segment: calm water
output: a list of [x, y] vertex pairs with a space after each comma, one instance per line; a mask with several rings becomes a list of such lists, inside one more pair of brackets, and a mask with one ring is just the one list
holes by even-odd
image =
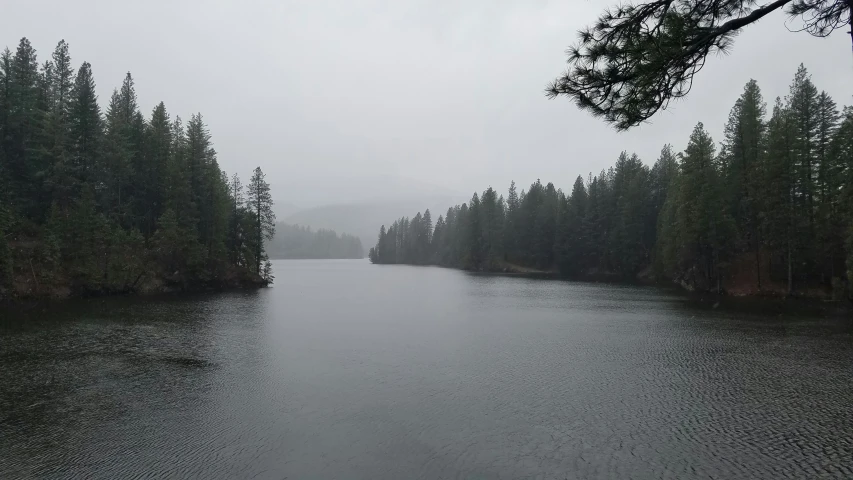
[[676, 293], [658, 289], [470, 275], [446, 269], [370, 265], [365, 261], [293, 261], [276, 263], [276, 287], [262, 291], [175, 299], [115, 299], [69, 303], [21, 316], [4, 311], [0, 331], [0, 478], [130, 478], [134, 477], [315, 479], [816, 478], [853, 478], [853, 333], [848, 319], [759, 314], [695, 307]]

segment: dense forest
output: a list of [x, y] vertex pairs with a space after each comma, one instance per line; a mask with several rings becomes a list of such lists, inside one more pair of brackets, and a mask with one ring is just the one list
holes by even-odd
[[8, 48], [0, 55], [0, 297], [91, 295], [123, 292], [178, 290], [269, 283], [272, 278], [263, 243], [274, 236], [274, 219], [270, 189], [258, 167], [245, 190], [236, 174], [230, 178], [220, 169], [209, 131], [200, 114], [193, 114], [185, 124], [178, 116], [172, 119], [161, 101], [146, 118], [139, 108], [132, 75], [128, 73], [103, 110], [98, 101], [92, 66], [85, 62], [74, 72], [67, 42], [61, 40], [50, 57], [40, 64], [30, 42], [24, 37], [13, 54]]
[[364, 257], [363, 247], [360, 238], [343, 233], [339, 236], [334, 230], [319, 229], [314, 231], [309, 227], [284, 223], [277, 223], [275, 235], [267, 247], [267, 252], [270, 258], [277, 259], [360, 259]]
[[701, 123], [695, 127], [683, 152], [677, 153], [667, 144], [651, 169], [636, 156], [623, 151], [613, 167], [594, 176], [577, 177], [569, 193], [538, 181], [519, 193], [513, 182], [505, 198], [490, 188], [433, 220], [429, 211], [395, 221], [389, 228], [381, 227], [377, 244], [368, 252], [372, 263], [434, 264], [477, 270], [511, 270], [520, 266], [560, 272], [567, 277], [613, 276], [671, 279], [691, 289], [725, 291], [740, 294], [774, 293], [824, 296], [832, 293], [837, 298], [851, 294], [847, 284], [853, 270], [853, 107], [840, 110], [828, 94], [817, 89], [803, 65], [799, 67], [786, 98], [777, 98], [769, 112], [756, 81], [749, 81], [731, 110], [719, 149]]

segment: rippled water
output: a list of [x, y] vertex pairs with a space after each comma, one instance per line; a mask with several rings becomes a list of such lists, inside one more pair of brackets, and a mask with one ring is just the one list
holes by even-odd
[[853, 334], [850, 320], [775, 313], [768, 315], [696, 307], [677, 293], [658, 289], [471, 275], [447, 269], [368, 265], [365, 261], [294, 261], [276, 263], [276, 287], [264, 291], [165, 299], [113, 299], [71, 303], [15, 314], [4, 312], [0, 330], [0, 478], [118, 478], [151, 477], [337, 479], [794, 478], [853, 478]]

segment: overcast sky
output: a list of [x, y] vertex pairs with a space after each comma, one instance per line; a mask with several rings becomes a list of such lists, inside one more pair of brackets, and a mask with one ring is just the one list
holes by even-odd
[[702, 120], [718, 142], [729, 110], [749, 78], [757, 79], [767, 101], [786, 94], [797, 65], [804, 61], [819, 89], [827, 90], [840, 105], [853, 103], [853, 63], [846, 29], [825, 40], [786, 31], [784, 13], [771, 15], [742, 33], [729, 56], [712, 58], [696, 81], [690, 96], [654, 118], [652, 123], [621, 134], [576, 108], [569, 100], [545, 100], [542, 89], [565, 68], [565, 48], [575, 42], [576, 30], [593, 21], [610, 0], [302, 0], [296, 1], [148, 0], [144, 1], [94, 0], [61, 1], [29, 0], [5, 2], [0, 12], [0, 33], [12, 51], [22, 35], [29, 38], [44, 61], [62, 37], [70, 44], [73, 63], [92, 62], [102, 106], [129, 69], [135, 78], [140, 105], [146, 115], [162, 99], [173, 116], [201, 112], [209, 125], [222, 168], [246, 176], [259, 164], [273, 185], [275, 200], [305, 206], [363, 200], [371, 197], [445, 191], [469, 194], [491, 185], [503, 193], [512, 178], [523, 187], [538, 178], [568, 190], [576, 176], [611, 166], [621, 150], [636, 151], [647, 164], [653, 163], [662, 145], [669, 142], [682, 151], [693, 126]]

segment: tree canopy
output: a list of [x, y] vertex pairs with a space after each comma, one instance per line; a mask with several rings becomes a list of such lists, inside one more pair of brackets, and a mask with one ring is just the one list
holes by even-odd
[[568, 70], [546, 87], [548, 97], [568, 96], [581, 108], [603, 118], [620, 130], [628, 129], [649, 119], [658, 111], [667, 107], [670, 101], [683, 97], [691, 90], [694, 77], [703, 67], [708, 55], [728, 51], [739, 31], [774, 11], [784, 8], [789, 15], [802, 21], [802, 30], [816, 36], [825, 36], [850, 23], [851, 0], [777, 0], [763, 4], [752, 0], [654, 0], [635, 4], [625, 3], [606, 10], [595, 23], [579, 32], [579, 41], [568, 49]]

